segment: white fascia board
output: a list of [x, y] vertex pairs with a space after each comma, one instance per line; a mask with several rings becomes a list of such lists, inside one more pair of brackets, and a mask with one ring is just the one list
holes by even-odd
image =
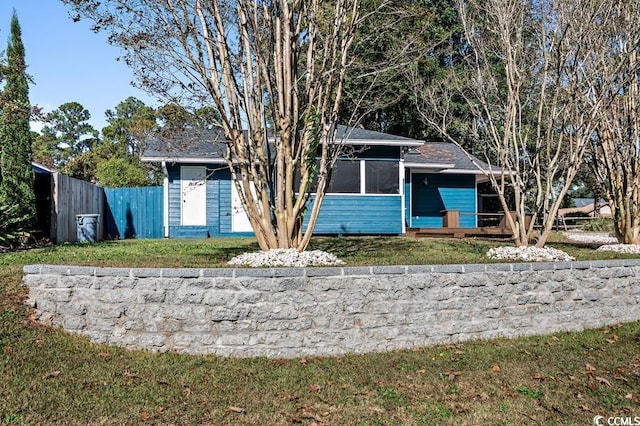
[[464, 174], [477, 175], [481, 174], [483, 175], [486, 173], [479, 169], [448, 169], [446, 170], [442, 170], [441, 173], [444, 174]]
[[210, 164], [226, 164], [226, 160], [219, 158], [208, 158], [186, 157], [142, 157], [141, 160], [143, 162], [157, 162], [178, 163], [196, 163], [203, 164], [201, 163]]
[[432, 169], [441, 170], [454, 168], [455, 164], [435, 163], [409, 163], [405, 162], [405, 168], [416, 169]]
[[424, 143], [420, 141], [400, 141], [366, 140], [356, 140], [347, 139], [343, 140], [335, 140], [334, 143], [349, 145], [379, 146], [416, 147], [422, 146]]
[[[479, 169], [451, 169], [447, 170], [444, 170], [440, 173], [447, 174], [469, 174], [484, 175], [491, 174], [497, 176], [501, 175], [503, 173], [499, 170], [483, 171]], [[515, 172], [511, 172], [511, 174], [515, 174]], [[504, 173], [505, 175], [510, 173]]]
[[40, 169], [48, 173], [55, 173], [58, 171], [54, 169], [44, 165], [43, 164], [32, 161], [31, 163], [32, 167], [35, 167]]

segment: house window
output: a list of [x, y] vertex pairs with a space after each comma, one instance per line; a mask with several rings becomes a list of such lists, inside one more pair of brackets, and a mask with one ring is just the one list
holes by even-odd
[[332, 173], [331, 181], [328, 188], [327, 193], [340, 194], [399, 194], [399, 164], [397, 161], [375, 160], [345, 160], [336, 161]]
[[332, 170], [331, 179], [327, 192], [330, 193], [361, 193], [360, 183], [361, 179], [360, 166], [360, 161], [344, 160], [339, 160], [335, 162]]
[[399, 163], [396, 161], [365, 161], [365, 193], [370, 194], [399, 194]]

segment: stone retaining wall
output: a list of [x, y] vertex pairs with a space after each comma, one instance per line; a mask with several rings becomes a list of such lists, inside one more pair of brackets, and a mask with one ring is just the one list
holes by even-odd
[[593, 328], [624, 322], [640, 320], [640, 260], [511, 264], [268, 269], [148, 269], [31, 265], [24, 268], [24, 283], [29, 287], [31, 303], [39, 320], [88, 337], [95, 342], [108, 343], [131, 348], [244, 357], [251, 356], [288, 357], [373, 352], [501, 336], [509, 337]]

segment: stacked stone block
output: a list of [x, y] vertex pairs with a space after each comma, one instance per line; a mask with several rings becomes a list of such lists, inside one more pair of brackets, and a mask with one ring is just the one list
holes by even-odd
[[243, 357], [254, 356], [287, 357], [375, 352], [484, 338], [509, 337], [593, 328], [624, 322], [640, 320], [640, 260], [470, 265], [247, 269], [178, 269], [112, 268], [36, 265], [25, 266], [24, 282], [29, 288], [29, 301], [41, 322], [87, 336], [93, 341], [143, 349]]

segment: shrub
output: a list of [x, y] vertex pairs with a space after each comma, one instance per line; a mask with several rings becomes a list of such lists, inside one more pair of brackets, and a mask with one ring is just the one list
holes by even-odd
[[0, 205], [0, 250], [14, 249], [24, 244], [30, 234], [26, 227], [30, 218], [29, 214], [24, 213], [20, 216], [20, 206], [16, 204], [10, 205], [4, 205]]
[[128, 187], [145, 186], [150, 184], [149, 175], [137, 159], [125, 159], [113, 157], [106, 161], [101, 162], [97, 165], [96, 174], [96, 179], [101, 186], [116, 188], [121, 187]]
[[603, 218], [591, 220], [584, 224], [581, 229], [585, 231], [598, 232], [614, 232], [614, 226], [613, 219], [609, 218]]

